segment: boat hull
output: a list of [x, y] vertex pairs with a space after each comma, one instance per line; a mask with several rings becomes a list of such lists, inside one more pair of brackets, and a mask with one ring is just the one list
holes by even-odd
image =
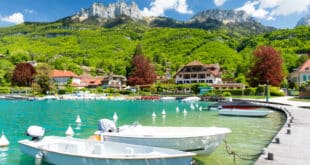
[[[191, 136], [191, 129], [192, 128], [188, 127], [182, 132], [181, 128], [176, 128], [178, 127], [168, 129], [163, 132], [171, 133], [171, 134], [175, 133], [175, 135], [171, 137], [167, 136], [156, 136], [156, 132], [159, 132], [160, 127], [156, 127], [152, 128], [153, 127], [141, 126], [146, 129], [150, 130], [154, 129], [153, 134], [149, 130], [148, 133], [127, 134], [117, 133], [102, 133], [100, 138], [104, 141], [107, 141], [124, 143], [149, 146], [173, 149], [177, 150], [194, 152], [200, 154], [204, 154], [208, 155], [212, 153], [220, 144], [225, 138], [228, 133], [230, 133], [230, 130], [225, 128], [218, 128], [223, 129], [224, 132], [212, 134], [205, 135], [201, 134]], [[193, 132], [206, 131], [206, 129], [202, 128], [197, 129], [193, 128], [192, 129]], [[184, 136], [185, 133], [188, 136]], [[183, 135], [180, 135], [181, 132]], [[161, 128], [164, 129], [166, 128]]]
[[272, 111], [266, 110], [244, 110], [228, 109], [221, 109], [223, 110], [219, 110], [219, 114], [222, 115], [235, 116], [239, 116], [256, 117], [264, 117], [271, 113], [272, 113]]
[[[149, 157], [144, 157], [138, 154], [140, 153], [135, 154], [134, 152], [138, 152], [145, 149], [148, 150], [148, 148], [141, 146], [143, 148], [134, 148], [119, 146], [113, 146], [108, 149], [109, 151], [94, 153], [99, 151], [90, 151], [94, 154], [98, 154], [98, 157], [92, 157], [85, 151], [86, 156], [74, 155], [78, 152], [73, 149], [77, 149], [69, 146], [62, 145], [62, 152], [58, 152], [48, 149], [49, 147], [52, 148], [54, 144], [49, 144], [52, 146], [46, 145], [45, 147], [41, 147], [38, 145], [33, 145], [20, 142], [19, 145], [22, 152], [32, 157], [36, 158], [36, 155], [39, 153], [43, 155], [42, 160], [51, 164], [64, 165], [72, 164], [77, 165], [112, 165], [110, 164], [117, 165], [144, 165], [148, 164], [152, 165], [173, 164], [187, 165], [191, 163], [193, 154], [188, 154], [180, 156], [180, 154], [177, 156], [165, 156], [161, 157], [162, 154], [161, 151], [166, 152], [167, 149], [160, 149], [154, 150], [155, 156]], [[118, 153], [113, 150], [120, 150], [122, 153]], [[65, 150], [71, 151], [69, 153], [63, 152]], [[161, 153], [156, 157], [156, 152]], [[126, 151], [128, 148], [133, 150]], [[172, 151], [168, 151], [167, 155]], [[129, 152], [125, 154], [124, 152]], [[97, 142], [93, 142], [96, 143], [101, 143]], [[105, 148], [105, 146], [102, 147]], [[177, 151], [175, 152], [181, 152]]]

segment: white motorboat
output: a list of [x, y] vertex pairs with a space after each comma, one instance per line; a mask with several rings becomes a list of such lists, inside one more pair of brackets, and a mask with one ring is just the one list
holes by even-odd
[[238, 116], [257, 117], [264, 117], [273, 112], [274, 111], [268, 110], [246, 110], [230, 109], [221, 109], [220, 111], [219, 109], [219, 114], [221, 115]]
[[106, 141], [126, 143], [132, 144], [143, 145], [173, 149], [185, 151], [192, 151], [201, 154], [211, 154], [222, 141], [225, 137], [231, 130], [227, 128], [211, 127], [166, 127], [144, 126], [138, 124], [121, 126], [117, 129], [113, 124], [111, 120], [108, 124], [104, 124], [103, 120], [108, 120], [106, 119], [99, 120], [99, 131], [96, 131], [95, 135], [100, 136], [101, 141]]
[[169, 96], [165, 97], [161, 97], [160, 100], [165, 101], [171, 101], [176, 100], [176, 97], [172, 97]]
[[107, 141], [101, 142], [91, 140], [66, 137], [48, 136], [41, 138], [34, 138], [31, 140], [28, 139], [19, 141], [20, 150], [24, 153], [35, 158], [36, 163], [43, 161], [53, 164], [62, 165], [72, 164], [77, 165], [111, 165], [109, 164], [118, 165], [145, 165], [147, 164], [152, 165], [173, 164], [188, 165], [190, 164], [195, 153], [186, 152], [168, 149], [135, 145], [122, 143], [108, 142]]
[[187, 102], [196, 102], [202, 100], [198, 97], [187, 97], [183, 99], [180, 101]]

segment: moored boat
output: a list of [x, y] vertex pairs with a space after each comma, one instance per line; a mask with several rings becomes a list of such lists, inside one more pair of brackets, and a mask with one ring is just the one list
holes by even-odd
[[192, 97], [187, 97], [181, 100], [181, 101], [186, 102], [196, 102], [202, 100], [198, 97], [194, 97], [196, 96]]
[[160, 148], [120, 143], [110, 142], [106, 141], [102, 142], [84, 139], [80, 139], [68, 137], [47, 136], [45, 137], [36, 137], [31, 140], [25, 139], [18, 142], [21, 151], [30, 156], [36, 158], [36, 162], [44, 161], [52, 164], [63, 165], [71, 164], [78, 165], [111, 165], [109, 164], [118, 165], [143, 165], [148, 164], [152, 165], [173, 164], [188, 165], [190, 164], [195, 153], [186, 152], [169, 149]]
[[246, 110], [230, 109], [221, 109], [220, 111], [219, 109], [219, 114], [221, 115], [238, 116], [257, 117], [264, 117], [273, 112], [274, 111], [268, 110]]
[[161, 97], [160, 100], [165, 101], [169, 101], [176, 100], [176, 97], [172, 97], [166, 96], [168, 97]]
[[112, 123], [113, 122], [108, 122], [108, 124], [100, 123], [102, 121], [99, 121], [99, 131], [96, 131], [95, 135], [100, 136], [101, 141], [108, 141], [125, 143], [158, 147], [167, 148], [185, 151], [193, 151], [199, 154], [210, 154], [212, 153], [231, 130], [227, 128], [213, 127], [166, 127], [144, 126], [138, 124], [121, 126], [117, 129]]
[[252, 103], [248, 101], [242, 100], [238, 101], [231, 101], [233, 102], [226, 101], [222, 101], [209, 106], [209, 109], [216, 107], [219, 107], [219, 109], [238, 109], [251, 110], [261, 108], [261, 106], [257, 104]]

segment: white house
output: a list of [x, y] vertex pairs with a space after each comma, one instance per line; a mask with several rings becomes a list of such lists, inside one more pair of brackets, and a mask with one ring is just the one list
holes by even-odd
[[299, 87], [303, 82], [305, 82], [310, 81], [310, 59], [306, 61], [293, 72], [290, 74], [289, 78], [290, 82], [297, 83]]
[[52, 73], [52, 79], [54, 80], [55, 84], [60, 85], [66, 85], [69, 81], [70, 80], [72, 79], [72, 83], [70, 84], [81, 84], [81, 78], [74, 73], [70, 71], [62, 70], [53, 70]]
[[175, 75], [175, 80], [176, 84], [185, 84], [198, 83], [202, 83], [217, 84], [222, 83], [220, 67], [218, 64], [202, 64], [202, 63], [198, 61], [194, 61], [190, 63], [181, 68]]

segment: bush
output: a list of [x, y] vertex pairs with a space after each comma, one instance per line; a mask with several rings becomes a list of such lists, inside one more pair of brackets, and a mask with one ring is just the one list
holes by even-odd
[[123, 90], [118, 92], [121, 94], [124, 95], [130, 95], [132, 93], [128, 90]]
[[270, 87], [269, 90], [270, 96], [284, 96], [285, 95], [284, 92], [283, 92], [277, 87]]
[[8, 87], [0, 87], [0, 93], [5, 94], [11, 93], [10, 92], [10, 88]]
[[260, 95], [261, 96], [265, 95], [265, 86], [261, 86], [263, 85], [259, 86], [256, 88], [256, 95]]
[[231, 95], [231, 93], [229, 92], [223, 92], [222, 96], [226, 97], [230, 97]]
[[59, 89], [58, 92], [58, 94], [63, 95], [61, 94], [66, 94], [66, 90], [64, 89]]
[[244, 95], [255, 95], [256, 91], [256, 88], [246, 88], [244, 91]]

